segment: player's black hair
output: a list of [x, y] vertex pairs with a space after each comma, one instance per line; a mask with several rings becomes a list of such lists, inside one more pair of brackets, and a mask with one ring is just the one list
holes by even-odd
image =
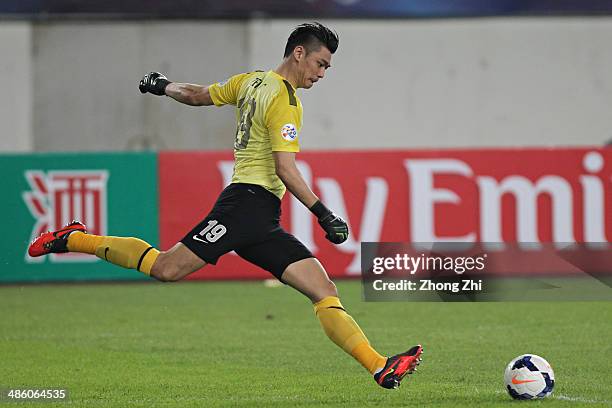
[[316, 22], [311, 23], [305, 23], [297, 26], [290, 35], [287, 41], [284, 53], [284, 58], [288, 57], [292, 53], [296, 46], [303, 45], [308, 53], [317, 49], [322, 45], [326, 46], [332, 54], [337, 50], [339, 42], [338, 34], [320, 23]]

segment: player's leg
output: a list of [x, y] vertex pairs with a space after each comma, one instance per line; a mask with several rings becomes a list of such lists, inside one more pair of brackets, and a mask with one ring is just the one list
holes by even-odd
[[347, 353], [353, 357], [372, 374], [382, 369], [385, 365], [387, 358], [379, 354], [370, 344], [367, 338], [357, 323], [346, 311], [339, 299], [335, 285], [329, 278], [324, 268], [316, 258], [306, 258], [293, 263], [286, 268], [281, 277], [282, 281], [304, 294], [313, 302], [315, 314], [318, 318], [323, 329], [329, 338]]
[[232, 184], [224, 189], [208, 216], [185, 235], [183, 239], [170, 250], [160, 254], [152, 268], [151, 276], [164, 281], [173, 281], [180, 280], [208, 264], [215, 264], [221, 256], [243, 245], [252, 238], [248, 227], [250, 218], [258, 219], [257, 214], [251, 214], [253, 208], [258, 208], [251, 202], [252, 196], [247, 185], [239, 184]]
[[152, 267], [150, 276], [164, 282], [173, 282], [181, 280], [190, 274], [204, 267], [207, 263], [183, 244], [180, 241], [169, 250], [160, 253]]
[[93, 254], [106, 261], [129, 269], [134, 269], [161, 281], [172, 282], [180, 280], [206, 265], [204, 261], [180, 242], [167, 251], [159, 251], [143, 240], [131, 237], [97, 236], [78, 232], [69, 235], [67, 247], [69, 251]]
[[[331, 340], [360, 363], [372, 374], [383, 371], [388, 359], [377, 352], [370, 344], [366, 336], [352, 317], [348, 314], [339, 300], [336, 288], [321, 264], [303, 244], [293, 236], [280, 228], [273, 229], [264, 241], [236, 250], [238, 255], [270, 272], [280, 280], [307, 296], [314, 303], [314, 309], [324, 331]], [[412, 361], [413, 365], [405, 372], [413, 370], [418, 361]]]
[[[161, 252], [143, 240], [131, 237], [100, 236], [87, 234], [84, 224], [74, 222], [59, 230], [42, 234], [30, 244], [29, 250], [30, 256], [40, 256], [51, 253], [77, 252], [91, 254], [116, 265], [131, 269], [135, 269], [162, 281], [176, 281], [181, 279], [209, 263], [215, 264], [219, 257], [228, 252], [241, 243], [242, 236], [237, 225], [244, 224], [244, 221], [228, 214], [240, 203], [242, 196], [236, 193], [237, 187], [229, 186], [222, 192], [210, 214], [190, 231], [181, 241], [168, 251]], [[217, 211], [220, 206], [224, 211]]]
[[280, 279], [285, 283], [289, 285], [303, 294], [311, 300], [313, 304], [319, 302], [328, 297], [338, 297], [337, 289], [335, 285], [329, 278], [324, 268], [316, 258], [312, 257], [308, 257], [294, 262], [287, 266], [281, 275]]
[[42, 234], [30, 246], [29, 251], [31, 256], [39, 256], [51, 253], [77, 252], [94, 255], [106, 261], [125, 268], [134, 269], [162, 281], [177, 281], [206, 265], [206, 262], [196, 255], [181, 243], [176, 244], [170, 251], [160, 252], [148, 243], [140, 239], [132, 237], [100, 236], [86, 233], [85, 225], [77, 222], [73, 222], [59, 230]]
[[281, 280], [293, 287], [305, 295], [313, 302], [315, 312], [327, 336], [336, 344], [353, 357], [373, 375], [376, 382], [384, 388], [397, 388], [405, 375], [413, 372], [420, 363], [421, 359], [422, 347], [418, 345], [413, 347], [404, 353], [387, 358], [379, 354], [370, 344], [366, 336], [352, 317], [348, 314], [339, 300], [336, 288], [329, 278], [326, 271], [316, 258], [307, 258], [289, 264], [281, 276]]
[[146, 242], [137, 238], [127, 237], [102, 236], [87, 234], [85, 226], [76, 221], [56, 231], [43, 233], [30, 244], [28, 251], [30, 255], [35, 257], [53, 253], [78, 252], [94, 255], [104, 260], [129, 269], [135, 269], [149, 275], [152, 267], [160, 253], [159, 251]]
[[186, 234], [184, 238], [171, 249], [160, 254], [152, 267], [151, 276], [162, 281], [178, 281], [208, 264], [215, 264], [221, 256], [232, 250], [241, 243], [242, 235], [239, 226], [242, 221], [227, 213], [221, 213], [213, 210], [207, 217]]
[[313, 302], [315, 311], [323, 329], [329, 338], [336, 344], [362, 364], [372, 374], [384, 367], [387, 359], [372, 348], [363, 332], [354, 320], [346, 311], [340, 302], [335, 284], [331, 281], [322, 265], [302, 243], [290, 234], [279, 228], [270, 234], [266, 241], [237, 250], [238, 255], [270, 272], [280, 280], [294, 288], [306, 296]]

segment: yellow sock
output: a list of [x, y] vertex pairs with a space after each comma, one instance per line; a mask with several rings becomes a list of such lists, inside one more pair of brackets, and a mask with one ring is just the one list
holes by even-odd
[[102, 259], [125, 268], [134, 269], [149, 275], [152, 267], [159, 254], [158, 250], [154, 248], [146, 242], [137, 238], [127, 237], [99, 236], [77, 232], [69, 234], [67, 246], [69, 251], [93, 254]]
[[347, 314], [337, 297], [330, 296], [314, 304], [314, 309], [327, 336], [336, 344], [353, 357], [372, 374], [385, 366], [386, 358], [377, 353], [370, 345], [365, 335], [351, 316]]
[[101, 244], [104, 239], [104, 236], [100, 236], [88, 234], [76, 231], [71, 233], [68, 238], [67, 247], [70, 252], [77, 252], [91, 254], [95, 254], [96, 248]]

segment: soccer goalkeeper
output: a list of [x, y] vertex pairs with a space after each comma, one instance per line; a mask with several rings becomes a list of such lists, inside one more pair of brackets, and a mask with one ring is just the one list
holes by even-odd
[[314, 310], [327, 336], [368, 370], [379, 385], [385, 388], [397, 388], [406, 374], [412, 373], [421, 360], [422, 347], [418, 345], [401, 354], [386, 358], [371, 346], [361, 329], [340, 303], [336, 287], [321, 264], [299, 240], [280, 227], [280, 201], [287, 189], [316, 216], [329, 241], [338, 245], [346, 240], [349, 234], [347, 223], [323, 204], [305, 182], [296, 165], [295, 157], [299, 149], [299, 135], [302, 124], [302, 103], [294, 91], [299, 88], [309, 89], [324, 76], [339, 43], [338, 35], [320, 23], [299, 25], [289, 36], [281, 64], [274, 70], [238, 74], [225, 81], [206, 86], [169, 81], [164, 75], [154, 72], [146, 74], [139, 83], [140, 92], [161, 96], [168, 96], [181, 103], [194, 106], [236, 105], [237, 125], [234, 147], [235, 166], [231, 184], [223, 190], [209, 214], [168, 251], [159, 251], [140, 239], [128, 237], [98, 236], [87, 234], [84, 224], [74, 222], [57, 231], [44, 233], [31, 243], [28, 254], [35, 257], [51, 253], [78, 252], [91, 254], [111, 263], [138, 271], [162, 281], [178, 281], [208, 264], [216, 264], [219, 257], [233, 250], [242, 258], [268, 271], [281, 281], [307, 296], [314, 303]]

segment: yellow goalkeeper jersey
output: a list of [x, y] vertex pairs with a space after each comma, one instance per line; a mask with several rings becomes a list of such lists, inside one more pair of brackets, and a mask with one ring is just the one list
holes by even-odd
[[272, 151], [299, 152], [298, 136], [302, 125], [302, 105], [291, 84], [284, 78], [273, 71], [262, 72], [257, 71], [235, 75], [224, 82], [209, 85], [209, 89], [212, 100], [217, 107], [227, 104], [235, 105], [237, 126], [234, 145], [234, 155], [235, 161], [232, 183], [248, 183], [260, 185], [267, 189], [281, 199], [287, 189], [276, 173]]

